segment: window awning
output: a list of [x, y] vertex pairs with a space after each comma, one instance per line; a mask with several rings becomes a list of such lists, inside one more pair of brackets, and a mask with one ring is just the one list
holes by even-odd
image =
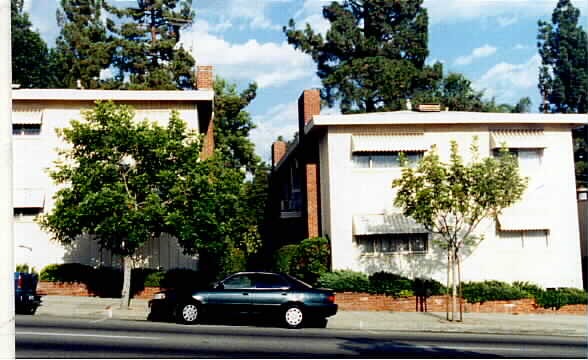
[[43, 111], [12, 111], [12, 124], [22, 125], [27, 124], [42, 124]]
[[517, 206], [508, 208], [503, 210], [501, 215], [498, 216], [499, 229], [502, 231], [522, 231], [545, 230], [549, 230], [551, 227], [551, 217], [544, 207], [532, 207], [528, 205], [526, 206]]
[[392, 234], [421, 233], [427, 233], [427, 230], [421, 225], [412, 219], [400, 214], [371, 214], [367, 215], [353, 215], [353, 235]]
[[13, 197], [13, 208], [44, 208], [45, 193], [43, 190], [37, 189], [15, 189]]
[[541, 148], [545, 148], [546, 146], [544, 135], [542, 129], [513, 129], [509, 130], [496, 130], [490, 132], [490, 143], [492, 149], [501, 148], [503, 143], [505, 143], [507, 148], [532, 148], [536, 149]]
[[422, 132], [411, 133], [365, 134], [352, 136], [352, 152], [358, 152], [387, 151], [425, 151], [429, 149], [431, 145]]

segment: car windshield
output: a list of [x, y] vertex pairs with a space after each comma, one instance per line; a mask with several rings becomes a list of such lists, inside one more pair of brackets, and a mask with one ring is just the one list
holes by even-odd
[[296, 278], [290, 275], [286, 274], [284, 274], [291, 282], [302, 287], [308, 288], [312, 288], [312, 286], [308, 284], [303, 281]]

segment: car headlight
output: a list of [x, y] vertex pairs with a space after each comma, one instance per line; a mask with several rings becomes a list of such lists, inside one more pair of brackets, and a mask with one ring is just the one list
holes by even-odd
[[156, 293], [153, 298], [153, 299], [158, 300], [162, 300], [166, 298], [166, 294], [162, 292], [163, 293]]

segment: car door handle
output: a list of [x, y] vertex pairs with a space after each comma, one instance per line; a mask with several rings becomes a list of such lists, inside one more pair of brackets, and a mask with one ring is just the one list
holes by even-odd
[[245, 292], [244, 291], [243, 295], [249, 295], [249, 293]]

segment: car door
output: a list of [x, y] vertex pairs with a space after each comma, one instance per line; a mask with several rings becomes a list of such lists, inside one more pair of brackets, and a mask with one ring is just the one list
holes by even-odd
[[278, 274], [256, 274], [253, 279], [255, 283], [255, 288], [252, 299], [252, 311], [262, 313], [269, 313], [279, 311], [280, 307], [288, 301], [290, 290], [290, 284], [288, 281]]
[[207, 304], [209, 309], [222, 314], [231, 313], [241, 313], [250, 311], [251, 301], [251, 291], [253, 290], [254, 284], [250, 274], [236, 274], [224, 280], [220, 283], [214, 289], [209, 292]]

